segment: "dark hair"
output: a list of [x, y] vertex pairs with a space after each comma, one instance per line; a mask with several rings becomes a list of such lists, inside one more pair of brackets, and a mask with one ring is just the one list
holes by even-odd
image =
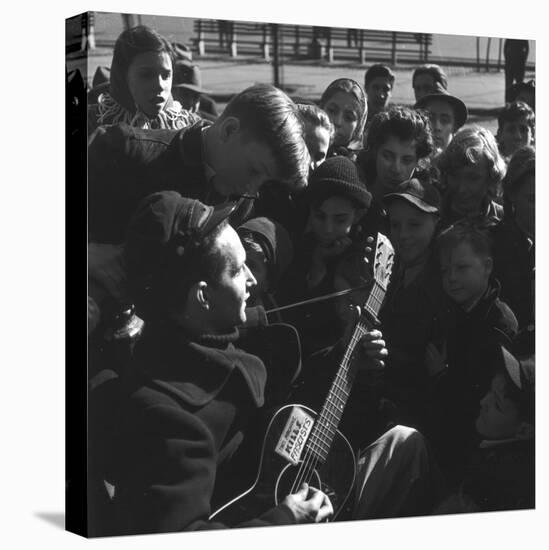
[[132, 61], [137, 55], [147, 52], [164, 52], [168, 54], [173, 65], [175, 56], [173, 48], [169, 41], [152, 28], [145, 26], [137, 26], [126, 30], [121, 33], [115, 43], [110, 75], [110, 93], [115, 100], [126, 109], [132, 113], [135, 109], [135, 104], [127, 84], [127, 73]]
[[498, 137], [503, 129], [505, 123], [510, 122], [515, 122], [523, 118], [525, 118], [528, 125], [532, 131], [533, 135], [535, 132], [535, 114], [529, 105], [522, 101], [514, 101], [510, 103], [507, 103], [498, 115]]
[[437, 249], [439, 253], [449, 252], [453, 250], [462, 243], [468, 243], [476, 255], [483, 258], [493, 258], [493, 244], [489, 229], [488, 224], [482, 221], [464, 219], [459, 221], [442, 231], [437, 238]]
[[389, 66], [379, 63], [373, 65], [366, 71], [365, 76], [365, 88], [376, 78], [380, 77], [388, 79], [392, 88], [395, 81], [395, 75]]
[[376, 114], [372, 119], [366, 136], [365, 153], [365, 171], [368, 177], [375, 179], [375, 170], [376, 158], [379, 147], [386, 142], [389, 137], [394, 136], [403, 141], [415, 141], [416, 156], [418, 160], [428, 157], [434, 151], [434, 145], [430, 121], [427, 114], [408, 107], [395, 105], [390, 107], [387, 111]]
[[219, 224], [207, 235], [191, 247], [187, 248], [183, 257], [178, 256], [174, 250], [168, 250], [161, 264], [157, 267], [152, 275], [147, 274], [147, 279], [143, 280], [141, 271], [130, 266], [128, 272], [129, 285], [135, 301], [138, 314], [146, 320], [152, 318], [163, 318], [175, 308], [180, 307], [186, 302], [188, 291], [197, 281], [205, 280], [214, 286], [220, 281], [222, 274], [228, 265], [226, 256], [221, 253], [218, 243], [218, 237], [228, 225], [228, 218]]
[[412, 87], [414, 87], [415, 80], [417, 76], [424, 74], [430, 75], [436, 83], [438, 83], [447, 91], [448, 85], [447, 76], [439, 65], [433, 64], [425, 64], [416, 68], [413, 74], [412, 79]]
[[261, 84], [249, 87], [232, 98], [218, 119], [220, 122], [228, 117], [239, 118], [241, 128], [251, 139], [260, 141], [269, 147], [278, 163], [279, 169], [279, 177], [287, 183], [291, 188], [296, 190], [306, 186], [309, 169], [310, 157], [304, 138], [303, 127], [296, 104], [283, 92], [273, 86]]

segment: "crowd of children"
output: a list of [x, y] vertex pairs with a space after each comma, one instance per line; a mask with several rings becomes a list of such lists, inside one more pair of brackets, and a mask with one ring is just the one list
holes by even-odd
[[[341, 426], [365, 464], [382, 451], [381, 439], [396, 426], [414, 428], [414, 437], [404, 437], [387, 467], [379, 510], [358, 497], [365, 491], [373, 494], [373, 478], [362, 468], [355, 518], [533, 507], [535, 237], [535, 106], [517, 99], [501, 107], [496, 136], [482, 126], [469, 124], [466, 103], [449, 92], [451, 81], [437, 65], [425, 65], [415, 70], [412, 84], [416, 99], [414, 107], [389, 103], [396, 73], [381, 63], [366, 70], [364, 86], [346, 77], [328, 83], [317, 104], [290, 98], [273, 87], [257, 85], [238, 94], [220, 115], [202, 113], [200, 96], [204, 91], [190, 66], [196, 82], [182, 87], [175, 81], [176, 53], [172, 45], [152, 29], [140, 26], [123, 32], [115, 45], [109, 84], [87, 96], [96, 102], [89, 106], [89, 298], [90, 374], [117, 367], [118, 360], [131, 370], [133, 344], [123, 359], [110, 355], [104, 334], [125, 334], [123, 320], [151, 327], [137, 361], [146, 372], [155, 361], [185, 370], [198, 352], [193, 346], [179, 349], [156, 311], [183, 298], [168, 291], [175, 285], [173, 273], [145, 292], [164, 264], [167, 249], [182, 257], [190, 245], [173, 241], [178, 209], [185, 208], [191, 238], [195, 227], [208, 226], [219, 208], [229, 217], [245, 261], [233, 266], [244, 280], [246, 297], [211, 286], [196, 289], [195, 317], [207, 303], [222, 315], [238, 299], [243, 311], [223, 328], [288, 324], [298, 331], [300, 359], [284, 396], [320, 406], [340, 358], [334, 357], [353, 322], [353, 307], [364, 305], [371, 282], [372, 251], [378, 232], [388, 236], [395, 251], [395, 263], [372, 341], [378, 342], [366, 376], [358, 377]], [[400, 469], [413, 467], [403, 457], [408, 445], [421, 460], [422, 498], [404, 506], [388, 506]], [[202, 380], [187, 391], [184, 376], [178, 390], [196, 417], [196, 426], [189, 421], [187, 437], [204, 421], [201, 407], [227, 389], [222, 382]], [[155, 515], [172, 514], [169, 491], [158, 496], [171, 479], [150, 472], [164, 463], [154, 461], [140, 473], [139, 486], [156, 503]], [[192, 513], [186, 508], [199, 504], [184, 501], [175, 508], [189, 523], [162, 516], [150, 531], [196, 528], [209, 504]], [[312, 497], [294, 495], [286, 504], [301, 522], [298, 501], [314, 508], [316, 522], [330, 515], [326, 500], [312, 506]], [[195, 200], [191, 206], [167, 206], [150, 200], [150, 194], [168, 191]], [[129, 248], [137, 227], [130, 222], [144, 199], [154, 223], [138, 225], [138, 247]], [[217, 361], [215, 349], [239, 339], [201, 338], [199, 346], [212, 346], [201, 361]], [[187, 271], [205, 282], [218, 267], [209, 255], [201, 265]], [[256, 405], [263, 401], [257, 386], [263, 374], [254, 365], [256, 379], [243, 372]], [[137, 453], [144, 452], [131, 437], [139, 427], [124, 425], [124, 437]], [[167, 466], [175, 476], [178, 449], [174, 446]], [[231, 427], [214, 437], [237, 438], [242, 434]], [[150, 279], [131, 277], [136, 261]], [[222, 378], [231, 368], [226, 361], [214, 374]], [[140, 423], [134, 402], [128, 422]], [[178, 483], [193, 483], [184, 476], [202, 475], [189, 469]], [[136, 493], [120, 493], [127, 507]], [[200, 449], [183, 445], [184, 453], [201, 453]], [[159, 221], [169, 208], [171, 225]], [[235, 353], [230, 361], [252, 361]], [[185, 282], [192, 275], [176, 272]], [[202, 376], [194, 367], [188, 376]], [[164, 422], [176, 421], [166, 413]]]

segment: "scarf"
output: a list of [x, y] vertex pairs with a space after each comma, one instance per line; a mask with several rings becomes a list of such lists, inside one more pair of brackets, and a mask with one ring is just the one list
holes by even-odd
[[181, 104], [170, 97], [162, 111], [152, 118], [145, 114], [137, 107], [134, 113], [130, 112], [114, 99], [110, 94], [105, 92], [98, 97], [98, 115], [97, 117], [98, 125], [126, 123], [130, 126], [145, 129], [177, 129], [188, 126], [200, 120], [199, 116], [182, 108]]

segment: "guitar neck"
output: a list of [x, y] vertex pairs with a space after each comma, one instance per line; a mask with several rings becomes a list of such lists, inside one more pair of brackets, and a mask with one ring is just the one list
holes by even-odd
[[321, 461], [325, 461], [327, 457], [334, 437], [340, 422], [356, 375], [357, 365], [353, 358], [357, 345], [366, 332], [377, 322], [377, 316], [386, 291], [375, 281], [371, 291], [369, 298], [357, 323], [339, 366], [337, 373], [316, 422], [308, 443], [311, 449]]

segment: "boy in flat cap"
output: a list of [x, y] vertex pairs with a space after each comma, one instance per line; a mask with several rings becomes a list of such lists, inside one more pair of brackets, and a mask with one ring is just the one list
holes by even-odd
[[426, 177], [422, 180], [413, 178], [402, 183], [393, 192], [386, 195], [383, 200], [389, 219], [389, 235], [396, 252], [396, 262], [385, 302], [380, 313], [381, 326], [390, 352], [385, 371], [385, 396], [398, 407], [396, 420], [407, 425], [421, 427], [426, 413], [424, 409], [429, 377], [425, 367], [425, 353], [435, 325], [443, 296], [440, 273], [434, 244], [440, 219], [441, 198], [430, 179]]
[[533, 355], [517, 358], [505, 346], [499, 346], [494, 351], [493, 363], [494, 373], [489, 389], [480, 401], [480, 410], [475, 422], [475, 428], [478, 435], [478, 446], [468, 458], [463, 477], [451, 495], [435, 509], [435, 513], [449, 513], [527, 509], [535, 507], [535, 359]]

